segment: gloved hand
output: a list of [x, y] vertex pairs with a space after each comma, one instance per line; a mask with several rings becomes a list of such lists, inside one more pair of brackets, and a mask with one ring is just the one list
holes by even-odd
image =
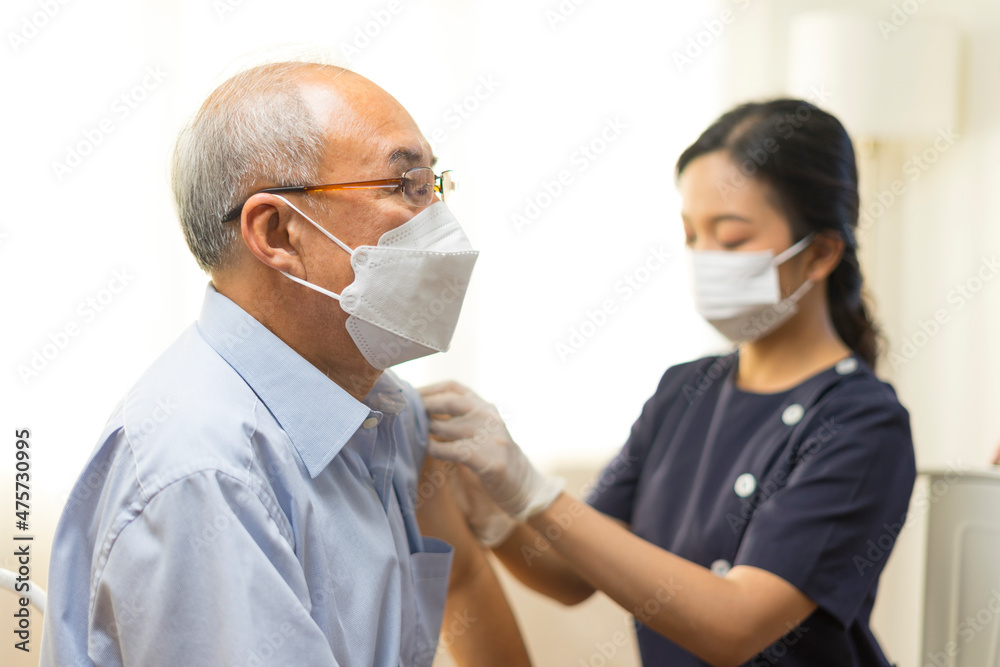
[[469, 467], [479, 478], [485, 491], [501, 508], [517, 521], [523, 521], [549, 507], [561, 493], [566, 480], [545, 477], [536, 470], [511, 437], [496, 408], [459, 383], [447, 382], [420, 389], [430, 420], [431, 439], [428, 452], [432, 456], [461, 463]]
[[463, 465], [457, 464], [454, 471], [447, 476], [449, 487], [456, 504], [465, 517], [468, 525], [483, 546], [492, 549], [502, 544], [517, 526], [517, 522], [513, 519], [489, 497], [478, 478], [470, 469]]

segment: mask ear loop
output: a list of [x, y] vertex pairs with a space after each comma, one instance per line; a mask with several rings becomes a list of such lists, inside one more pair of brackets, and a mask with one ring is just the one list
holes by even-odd
[[798, 242], [794, 244], [784, 251], [774, 257], [773, 263], [776, 267], [798, 254], [812, 243], [816, 236], [816, 232], [811, 232]]
[[[335, 237], [284, 197], [280, 195], [274, 195], [278, 198], [282, 200], [290, 207], [297, 212], [320, 231], [348, 253], [353, 256], [354, 250]], [[284, 276], [304, 286], [326, 295], [339, 301], [341, 300], [341, 295], [299, 278], [284, 271], [280, 271]]]
[[273, 195], [285, 202], [290, 207], [297, 212], [320, 231], [348, 253], [353, 256], [354, 250], [338, 239], [284, 197], [280, 195]]
[[797, 290], [783, 300], [790, 305], [796, 305], [801, 299], [815, 284], [811, 278], [807, 278]]
[[[792, 257], [798, 254], [811, 244], [816, 236], [816, 232], [812, 232], [784, 251], [775, 257], [773, 261], [775, 268]], [[782, 301], [790, 305], [796, 305], [801, 299], [814, 285], [814, 281], [808, 277], [800, 287]]]

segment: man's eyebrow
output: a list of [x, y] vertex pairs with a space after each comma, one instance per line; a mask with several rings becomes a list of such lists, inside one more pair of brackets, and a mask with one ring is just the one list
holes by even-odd
[[[406, 165], [419, 166], [426, 159], [424, 153], [419, 150], [415, 151], [407, 148], [396, 148], [390, 155], [388, 161], [390, 166], [395, 165], [398, 161]], [[437, 164], [437, 157], [431, 156], [430, 166], [433, 167]]]

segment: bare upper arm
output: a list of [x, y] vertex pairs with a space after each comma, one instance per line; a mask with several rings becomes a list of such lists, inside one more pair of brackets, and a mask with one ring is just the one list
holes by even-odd
[[448, 476], [454, 473], [455, 465], [426, 456], [417, 487], [418, 491], [416, 513], [421, 532], [425, 535], [444, 540], [454, 548], [451, 582], [451, 586], [460, 585], [467, 580], [480, 568], [488, 565], [477, 540], [470, 530], [449, 489]]

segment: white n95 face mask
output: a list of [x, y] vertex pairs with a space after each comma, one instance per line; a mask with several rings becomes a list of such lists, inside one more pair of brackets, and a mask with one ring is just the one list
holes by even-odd
[[448, 349], [459, 317], [471, 274], [479, 253], [473, 249], [460, 225], [443, 202], [435, 202], [402, 225], [383, 234], [375, 246], [365, 245], [352, 249], [329, 232], [286, 199], [278, 196], [325, 235], [351, 255], [354, 280], [340, 295], [282, 271], [290, 279], [339, 301], [342, 309], [350, 315], [346, 323], [347, 330], [369, 364], [378, 370]]
[[797, 304], [815, 283], [809, 278], [790, 296], [781, 299], [778, 266], [798, 254], [812, 243], [815, 234], [810, 234], [777, 256], [771, 250], [759, 252], [733, 251], [689, 251], [696, 311], [732, 342], [739, 343], [759, 339], [776, 329], [797, 312]]

